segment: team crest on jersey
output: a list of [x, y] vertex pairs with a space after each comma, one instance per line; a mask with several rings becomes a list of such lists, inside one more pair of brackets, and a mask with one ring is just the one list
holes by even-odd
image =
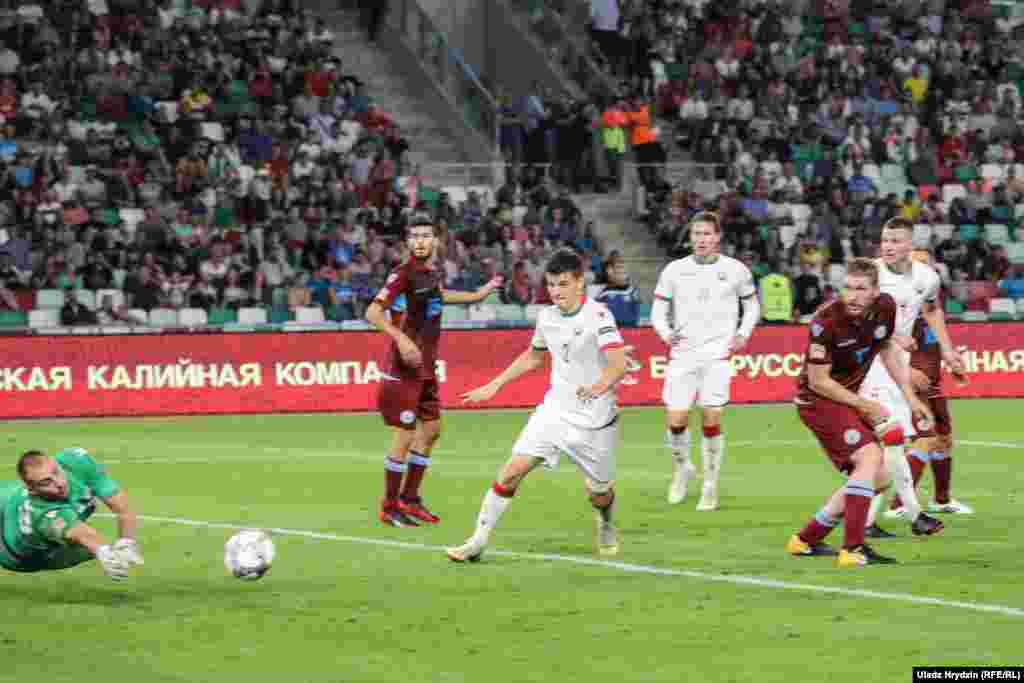
[[399, 417], [400, 421], [404, 424], [410, 424], [414, 423], [416, 418], [415, 413], [411, 410], [406, 410], [401, 412]]
[[844, 440], [847, 445], [853, 446], [859, 443], [861, 439], [861, 435], [860, 432], [854, 429], [847, 429], [844, 434]]
[[578, 327], [573, 330], [574, 336], [581, 336], [583, 333], [583, 329], [579, 327]]
[[46, 517], [52, 519], [57, 517], [57, 510], [53, 510], [47, 513], [46, 512]]
[[812, 336], [820, 336], [823, 331], [823, 326], [819, 323], [811, 323], [810, 329]]
[[726, 273], [720, 271], [717, 275], [719, 280], [724, 282], [727, 278], [727, 277]]
[[884, 338], [887, 332], [887, 327], [883, 324], [875, 329], [874, 335], [876, 339], [880, 340]]

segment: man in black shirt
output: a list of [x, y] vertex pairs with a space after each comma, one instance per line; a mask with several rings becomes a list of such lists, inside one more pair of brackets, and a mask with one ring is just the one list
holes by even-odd
[[812, 265], [808, 263], [801, 263], [801, 274], [796, 277], [793, 282], [794, 300], [794, 306], [796, 310], [796, 316], [804, 316], [813, 314], [818, 307], [823, 303], [823, 297], [820, 276], [814, 272]]

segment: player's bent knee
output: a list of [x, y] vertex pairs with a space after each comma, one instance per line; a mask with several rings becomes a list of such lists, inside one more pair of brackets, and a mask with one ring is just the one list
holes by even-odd
[[719, 408], [703, 408], [702, 415], [703, 424], [705, 427], [714, 426], [718, 426], [721, 422], [723, 408], [717, 407]]
[[681, 410], [669, 410], [667, 413], [667, 425], [669, 429], [680, 429], [687, 426], [689, 422], [689, 411]]

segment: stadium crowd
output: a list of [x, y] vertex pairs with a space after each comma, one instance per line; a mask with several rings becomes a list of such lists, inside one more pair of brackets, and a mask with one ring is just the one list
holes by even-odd
[[[675, 184], [655, 168], [643, 176], [648, 224], [672, 255], [688, 253], [687, 218], [699, 210], [718, 210], [728, 237], [727, 251], [745, 261], [759, 277], [772, 273], [789, 281], [796, 315], [812, 312], [841, 280], [850, 257], [875, 254], [883, 222], [898, 214], [915, 222], [915, 245], [933, 252], [947, 289], [950, 312], [990, 312], [1010, 316], [1024, 291], [1024, 231], [1017, 225], [1024, 208], [1024, 134], [1020, 125], [1024, 75], [1024, 18], [1012, 3], [995, 5], [987, 0], [918, 0], [891, 4], [866, 0], [727, 0], [590, 0], [592, 48], [635, 99], [652, 97], [660, 128], [674, 131], [675, 142], [696, 164]], [[606, 130], [618, 110], [636, 108], [625, 98], [606, 107], [601, 124]]]
[[552, 246], [575, 242], [601, 267], [591, 229], [580, 224], [577, 206], [549, 182], [531, 174], [491, 195], [474, 193], [457, 203], [439, 190], [403, 181], [410, 172], [401, 125], [379, 107], [358, 74], [348, 73], [332, 50], [334, 36], [325, 22], [292, 0], [266, 0], [253, 12], [239, 0], [170, 0], [156, 4], [122, 0], [67, 0], [43, 3], [10, 3], [0, 18], [0, 216], [0, 325], [47, 325], [232, 322], [243, 309], [252, 321], [288, 321], [301, 309], [314, 319], [356, 319], [401, 255], [403, 229], [411, 211], [432, 211], [448, 231], [446, 278], [449, 288], [473, 288], [496, 272], [509, 276], [504, 300], [520, 305], [541, 302], [540, 265]]

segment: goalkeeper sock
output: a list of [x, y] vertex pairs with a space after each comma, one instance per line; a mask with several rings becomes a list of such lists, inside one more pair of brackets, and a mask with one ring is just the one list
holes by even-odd
[[430, 456], [414, 451], [409, 451], [407, 473], [401, 493], [402, 498], [408, 500], [414, 500], [419, 498], [419, 489], [425, 473], [431, 462]]
[[491, 533], [504, 513], [516, 491], [515, 489], [507, 489], [495, 482], [485, 495], [478, 517], [476, 529], [471, 540], [476, 544], [484, 545], [488, 543]]
[[851, 549], [864, 545], [865, 527], [871, 500], [875, 495], [875, 491], [870, 481], [849, 480], [845, 486], [844, 505], [845, 526], [844, 531], [844, 549]]
[[952, 469], [952, 458], [950, 454], [939, 451], [935, 451], [930, 454], [931, 466], [935, 481], [935, 502], [943, 504], [950, 502], [950, 489]]
[[[928, 453], [915, 450], [911, 450], [907, 456], [907, 460], [910, 470], [913, 484], [915, 489], [926, 466], [930, 458]], [[902, 501], [898, 494], [892, 499], [891, 509], [897, 509], [902, 506]]]
[[678, 464], [689, 464], [691, 444], [689, 431], [685, 425], [681, 428], [671, 428], [666, 432], [667, 444], [671, 450], [673, 459]]
[[390, 456], [385, 457], [385, 502], [393, 503], [397, 501], [402, 483], [403, 477], [407, 469], [406, 463], [398, 461]]
[[705, 485], [709, 483], [717, 484], [720, 476], [722, 462], [724, 457], [724, 436], [721, 432], [721, 425], [703, 427], [703, 437], [701, 441], [702, 458]]

